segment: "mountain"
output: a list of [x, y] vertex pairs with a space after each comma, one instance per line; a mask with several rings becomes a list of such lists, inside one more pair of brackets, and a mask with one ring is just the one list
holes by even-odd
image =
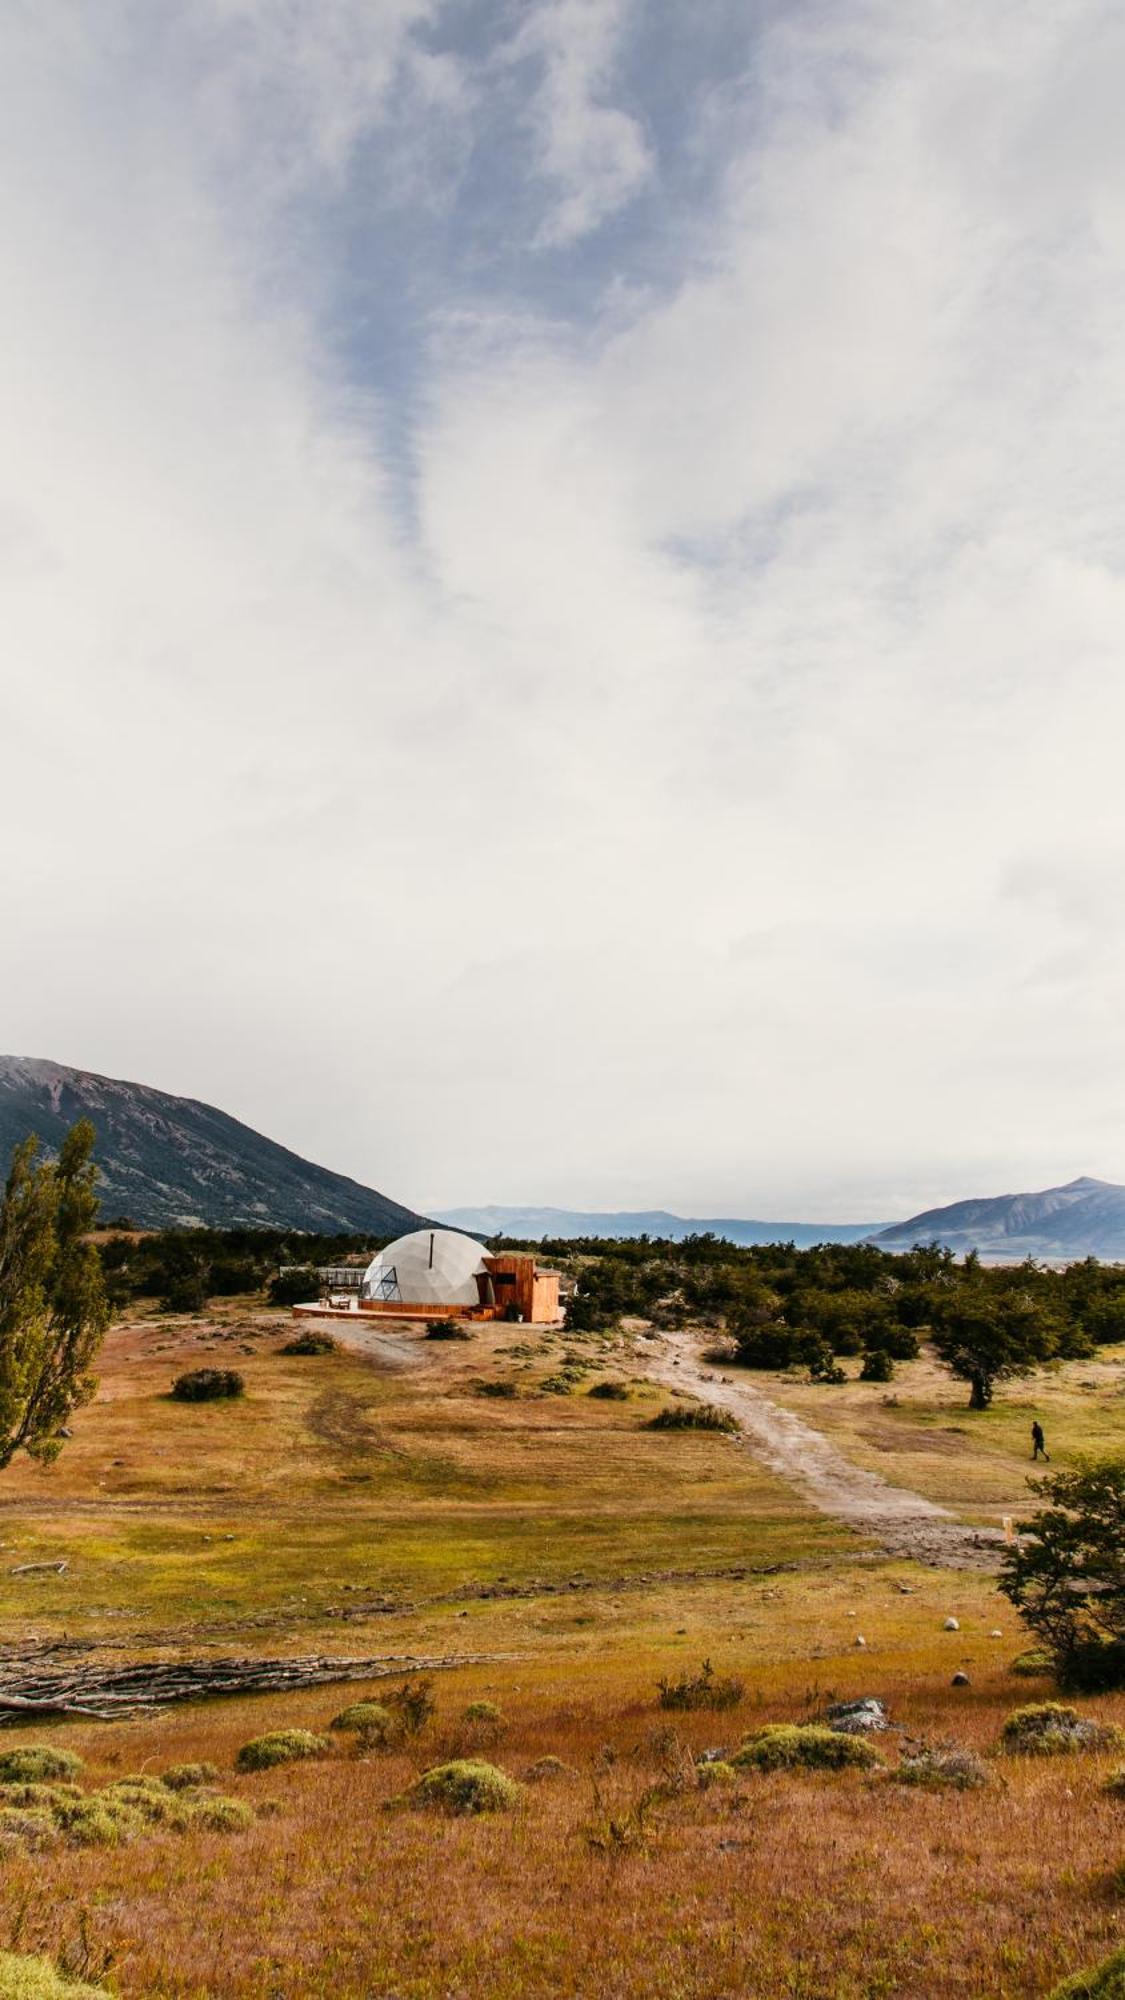
[[5, 1167], [15, 1145], [34, 1131], [50, 1151], [79, 1117], [89, 1116], [96, 1127], [102, 1216], [128, 1215], [137, 1226], [283, 1227], [323, 1233], [354, 1232], [393, 1236], [419, 1226], [424, 1219], [376, 1191], [309, 1162], [212, 1106], [141, 1085], [100, 1076], [49, 1061], [0, 1056], [0, 1162]]
[[919, 1242], [939, 1241], [961, 1254], [975, 1247], [984, 1257], [1017, 1261], [1026, 1256], [1072, 1260], [1091, 1255], [1108, 1260], [1125, 1260], [1125, 1187], [1085, 1177], [1062, 1186], [1038, 1192], [966, 1200], [924, 1212], [903, 1223], [883, 1229], [871, 1239], [882, 1248], [904, 1250]]
[[829, 1242], [855, 1242], [868, 1238], [876, 1225], [774, 1222], [725, 1218], [692, 1219], [664, 1211], [629, 1212], [571, 1211], [563, 1209], [490, 1205], [442, 1210], [435, 1219], [455, 1228], [486, 1236], [504, 1235], [520, 1239], [647, 1236], [678, 1241], [692, 1234], [711, 1233], [739, 1246], [791, 1241], [800, 1247]]

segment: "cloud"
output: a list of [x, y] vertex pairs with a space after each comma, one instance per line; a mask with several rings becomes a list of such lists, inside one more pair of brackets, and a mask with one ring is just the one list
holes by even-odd
[[1092, 0], [968, 10], [947, 1], [786, 6], [714, 54], [670, 118], [660, 11], [543, 0], [516, 27], [503, 8], [211, 0], [188, 18], [120, 3], [97, 25], [77, 6], [0, 22], [0, 278], [6, 303], [0, 553], [7, 639], [0, 703], [0, 834], [21, 859], [0, 882], [4, 989], [11, 1047], [191, 1091], [419, 1206], [481, 1197], [871, 1218], [967, 1192], [1122, 1170], [1118, 1047], [1125, 965], [1119, 898], [1122, 584], [1122, 149], [1113, 112], [1125, 51], [1112, 11]]

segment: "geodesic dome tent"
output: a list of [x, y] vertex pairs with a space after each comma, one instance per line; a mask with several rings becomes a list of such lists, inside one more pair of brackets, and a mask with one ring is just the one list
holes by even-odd
[[397, 1240], [378, 1253], [366, 1270], [361, 1289], [361, 1302], [447, 1307], [477, 1307], [481, 1296], [476, 1276], [487, 1274], [480, 1243], [457, 1231], [435, 1229], [416, 1231]]

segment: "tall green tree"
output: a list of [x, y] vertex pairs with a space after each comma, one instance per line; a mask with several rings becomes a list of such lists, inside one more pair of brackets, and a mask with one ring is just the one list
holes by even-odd
[[1020, 1540], [1006, 1554], [999, 1585], [1054, 1656], [1056, 1671], [1063, 1685], [1091, 1690], [1125, 1684], [1125, 1459], [1119, 1456], [1085, 1462], [1075, 1469], [1054, 1473], [1031, 1485], [1045, 1504], [1027, 1521], [1020, 1521]]
[[0, 1468], [8, 1465], [19, 1450], [48, 1462], [62, 1449], [64, 1425], [75, 1408], [91, 1400], [96, 1385], [90, 1369], [110, 1321], [100, 1260], [88, 1236], [97, 1214], [96, 1171], [93, 1161], [94, 1127], [83, 1119], [68, 1132], [56, 1161], [41, 1159], [38, 1139], [31, 1137], [16, 1148], [0, 1206]]
[[970, 1383], [970, 1408], [986, 1409], [992, 1401], [995, 1384], [1005, 1377], [1024, 1373], [1061, 1353], [1088, 1352], [1088, 1346], [1074, 1330], [1069, 1331], [1050, 1303], [1023, 1291], [1002, 1291], [971, 1278], [961, 1287], [936, 1301], [931, 1333], [934, 1348], [953, 1374]]

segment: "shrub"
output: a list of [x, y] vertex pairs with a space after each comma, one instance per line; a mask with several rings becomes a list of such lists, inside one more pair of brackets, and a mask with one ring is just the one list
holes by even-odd
[[1027, 1705], [1012, 1712], [1004, 1722], [1001, 1733], [1002, 1748], [1009, 1753], [1031, 1755], [1066, 1754], [1083, 1750], [1111, 1749], [1125, 1743], [1125, 1738], [1119, 1730], [1079, 1715], [1075, 1709], [1054, 1702]]
[[173, 1791], [192, 1789], [216, 1781], [219, 1775], [216, 1766], [207, 1762], [181, 1764], [171, 1767], [162, 1774], [161, 1781], [164, 1786]]
[[0, 1754], [0, 1783], [40, 1783], [58, 1779], [72, 1780], [83, 1770], [82, 1760], [74, 1752], [48, 1745], [40, 1745], [17, 1748]]
[[513, 1399], [517, 1394], [516, 1383], [509, 1381], [499, 1381], [479, 1380], [473, 1384], [474, 1391], [477, 1395], [487, 1397]]
[[1054, 1663], [1052, 1655], [1044, 1649], [1027, 1649], [1010, 1662], [1009, 1670], [1012, 1674], [1023, 1677], [1033, 1678], [1053, 1675]]
[[659, 1682], [659, 1706], [667, 1710], [709, 1710], [719, 1712], [731, 1709], [741, 1701], [745, 1692], [743, 1682], [733, 1677], [717, 1678], [710, 1659], [706, 1659], [697, 1675], [686, 1673], [673, 1682], [663, 1678]]
[[329, 1728], [335, 1732], [351, 1733], [360, 1737], [364, 1747], [387, 1748], [404, 1734], [403, 1721], [384, 1703], [369, 1700], [352, 1704], [341, 1711], [330, 1721]]
[[645, 1427], [657, 1431], [676, 1430], [700, 1430], [731, 1435], [740, 1432], [739, 1422], [732, 1413], [712, 1405], [696, 1403], [687, 1403], [663, 1408]]
[[236, 1757], [236, 1767], [243, 1771], [255, 1771], [270, 1768], [288, 1762], [327, 1755], [330, 1747], [326, 1738], [307, 1730], [295, 1728], [270, 1732], [249, 1741], [240, 1748]]
[[427, 1678], [408, 1679], [400, 1688], [390, 1691], [384, 1698], [387, 1706], [391, 1708], [406, 1734], [411, 1735], [417, 1734], [429, 1721], [436, 1711], [436, 1703], [432, 1693], [433, 1681]]
[[467, 1705], [462, 1716], [466, 1740], [476, 1746], [491, 1746], [498, 1742], [506, 1727], [505, 1719], [498, 1705], [486, 1700], [478, 1700]]
[[272, 1278], [267, 1289], [268, 1300], [272, 1305], [287, 1306], [316, 1300], [320, 1290], [320, 1276], [314, 1267], [302, 1267], [279, 1273]]
[[453, 1815], [475, 1815], [509, 1810], [519, 1801], [520, 1787], [516, 1781], [489, 1763], [470, 1760], [456, 1760], [428, 1770], [400, 1797], [387, 1803], [391, 1806], [404, 1806], [433, 1809]]
[[870, 1768], [881, 1761], [874, 1747], [864, 1738], [841, 1734], [819, 1724], [767, 1724], [753, 1732], [728, 1761], [736, 1768], [752, 1768], [763, 1771], [799, 1768], [834, 1770], [849, 1768]]
[[623, 1382], [612, 1380], [606, 1380], [594, 1384], [587, 1393], [590, 1397], [603, 1400], [625, 1401], [629, 1399], [629, 1389]]
[[1121, 1949], [1089, 1970], [1071, 1975], [1053, 1989], [1047, 2000], [1125, 2000], [1125, 1949]]
[[888, 1778], [900, 1784], [930, 1789], [950, 1789], [965, 1790], [983, 1787], [991, 1782], [991, 1775], [986, 1764], [968, 1748], [957, 1746], [922, 1746], [906, 1754], [896, 1770], [888, 1772]]
[[739, 1773], [731, 1763], [718, 1757], [697, 1765], [697, 1780], [701, 1790], [728, 1786], [739, 1781]]
[[145, 1819], [130, 1800], [111, 1796], [105, 1793], [95, 1793], [61, 1804], [56, 1810], [56, 1821], [72, 1845], [106, 1847], [123, 1845], [140, 1835], [145, 1829]]
[[1050, 1651], [1060, 1684], [1093, 1692], [1125, 1683], [1125, 1576], [1119, 1556], [1125, 1531], [1125, 1456], [1088, 1462], [1075, 1470], [1053, 1473], [1040, 1480], [1034, 1488], [1046, 1503], [1022, 1527], [1020, 1540], [1005, 1552], [999, 1587], [1021, 1613], [1038, 1641]]
[[534, 1761], [524, 1774], [525, 1781], [533, 1783], [549, 1782], [568, 1774], [570, 1768], [557, 1755], [547, 1754]]
[[125, 1806], [145, 1821], [182, 1830], [191, 1822], [191, 1803], [167, 1789], [159, 1779], [140, 1777], [120, 1779], [92, 1798], [99, 1798], [113, 1808]]
[[6, 1808], [25, 1808], [54, 1810], [60, 1801], [83, 1797], [79, 1786], [63, 1783], [54, 1784], [31, 1782], [25, 1783], [13, 1782], [0, 1785], [0, 1805]]
[[0, 1809], [0, 1850], [13, 1844], [38, 1850], [50, 1845], [59, 1838], [59, 1830], [53, 1813], [44, 1807], [14, 1806], [5, 1804]]
[[201, 1368], [183, 1374], [174, 1381], [171, 1392], [173, 1399], [188, 1402], [196, 1402], [236, 1397], [243, 1394], [245, 1386], [243, 1377], [236, 1370]]
[[860, 1373], [860, 1381], [883, 1383], [890, 1382], [894, 1376], [894, 1360], [884, 1348], [865, 1352]]
[[0, 2000], [110, 2000], [105, 1988], [71, 1981], [60, 1974], [47, 1958], [0, 1952]]
[[311, 1330], [300, 1334], [282, 1345], [279, 1351], [282, 1356], [320, 1356], [338, 1351], [338, 1343], [332, 1335], [324, 1331]]
[[426, 1326], [425, 1339], [449, 1341], [469, 1341], [474, 1337], [473, 1330], [466, 1322], [447, 1318], [430, 1321]]
[[219, 1794], [207, 1794], [191, 1802], [191, 1824], [208, 1831], [223, 1832], [243, 1831], [252, 1824], [255, 1816], [253, 1808], [245, 1801]]

